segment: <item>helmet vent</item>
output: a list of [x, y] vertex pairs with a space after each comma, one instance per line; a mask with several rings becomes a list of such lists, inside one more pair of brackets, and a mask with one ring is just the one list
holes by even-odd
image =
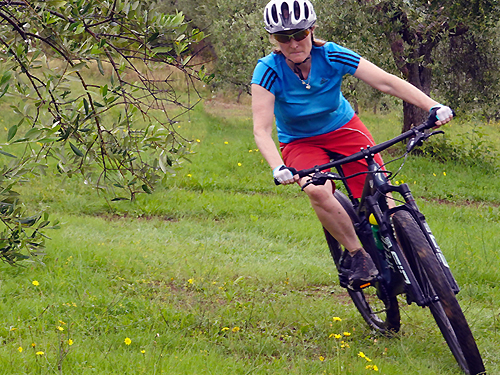
[[271, 9], [271, 15], [275, 24], [277, 24], [279, 21], [278, 15], [276, 7], [277, 6], [273, 4], [272, 8]]
[[285, 2], [283, 2], [281, 8], [281, 13], [283, 17], [284, 20], [289, 19], [289, 17], [290, 17], [288, 4]]
[[[299, 20], [301, 17], [300, 5], [299, 4], [297, 1], [294, 1], [294, 16], [295, 20]], [[307, 10], [307, 7], [306, 8]]]

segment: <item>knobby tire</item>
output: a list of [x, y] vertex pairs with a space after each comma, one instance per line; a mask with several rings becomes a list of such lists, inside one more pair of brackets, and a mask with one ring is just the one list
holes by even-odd
[[443, 270], [441, 265], [420, 228], [410, 213], [406, 211], [398, 211], [393, 216], [393, 223], [397, 239], [414, 273], [426, 295], [438, 297], [431, 301], [428, 306], [437, 324], [456, 360], [465, 373], [472, 375], [486, 374], [483, 362], [472, 333], [461, 308]]

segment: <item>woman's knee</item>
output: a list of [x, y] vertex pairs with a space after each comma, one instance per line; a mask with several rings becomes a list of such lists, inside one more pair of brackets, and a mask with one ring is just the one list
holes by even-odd
[[333, 193], [331, 186], [330, 187], [328, 183], [327, 185], [318, 186], [310, 185], [304, 189], [304, 190], [312, 202], [322, 202], [332, 197]]

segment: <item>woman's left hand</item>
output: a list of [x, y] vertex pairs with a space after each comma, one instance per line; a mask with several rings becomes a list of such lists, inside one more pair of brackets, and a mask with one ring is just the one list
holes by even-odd
[[436, 105], [431, 108], [431, 111], [436, 108], [436, 117], [438, 120], [436, 123], [437, 126], [440, 126], [452, 120], [453, 116], [453, 112], [450, 107], [442, 105]]

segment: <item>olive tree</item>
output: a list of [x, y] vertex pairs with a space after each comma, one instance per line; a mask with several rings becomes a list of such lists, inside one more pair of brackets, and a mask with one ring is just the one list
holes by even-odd
[[212, 83], [214, 88], [229, 89], [238, 89], [240, 96], [243, 92], [250, 93], [250, 83], [253, 70], [259, 58], [264, 56], [271, 51], [272, 46], [269, 42], [267, 33], [264, 29], [263, 18], [263, 10], [267, 0], [184, 0], [180, 1], [172, 0], [167, 2], [161, 1], [155, 2], [157, 8], [163, 11], [177, 7], [183, 11], [190, 20], [192, 26], [206, 31], [208, 35], [207, 39], [214, 62], [214, 68], [215, 78]]
[[132, 199], [140, 192], [147, 193], [189, 153], [189, 141], [177, 133], [175, 124], [182, 114], [192, 109], [200, 98], [196, 81], [208, 81], [212, 78], [190, 52], [190, 45], [204, 39], [204, 33], [194, 28], [189, 29], [182, 13], [168, 15], [154, 12], [144, 7], [140, 1], [118, 0], [101, 1], [89, 0], [59, 0], [37, 1], [0, 1], [0, 95], [3, 109], [10, 107], [18, 117], [9, 126], [0, 149], [4, 163], [0, 179], [0, 219], [4, 225], [0, 234], [0, 258], [12, 264], [21, 259], [32, 256], [44, 248], [44, 230], [50, 226], [46, 213], [27, 215], [14, 188], [19, 179], [35, 176], [54, 166], [55, 172], [68, 176], [77, 176], [113, 200]]

